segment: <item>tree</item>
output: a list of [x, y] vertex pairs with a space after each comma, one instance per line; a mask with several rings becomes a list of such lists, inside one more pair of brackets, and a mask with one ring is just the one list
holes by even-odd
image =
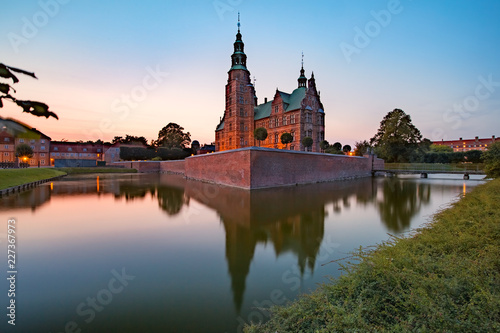
[[146, 138], [143, 136], [134, 136], [126, 134], [126, 137], [124, 138], [121, 136], [115, 136], [112, 142], [114, 144], [119, 143], [123, 144], [140, 145], [148, 146], [148, 142]]
[[23, 144], [19, 144], [16, 148], [16, 157], [23, 159], [33, 158], [34, 153], [32, 149], [29, 145], [22, 143]]
[[344, 145], [342, 149], [343, 152], [348, 153], [352, 150], [351, 146], [349, 145]]
[[449, 146], [445, 145], [441, 145], [431, 144], [430, 149], [431, 152], [453, 152], [453, 148], [452, 148]]
[[[4, 107], [3, 106], [3, 99], [8, 99], [15, 103], [23, 109], [23, 111], [34, 115], [39, 117], [42, 116], [47, 117], [45, 118], [52, 117], [58, 119], [57, 115], [49, 110], [49, 106], [41, 102], [26, 100], [19, 100], [10, 93], [11, 89], [15, 93], [16, 91], [7, 83], [0, 83], [0, 108]], [[27, 75], [37, 79], [34, 73], [30, 72], [20, 69], [4, 65], [3, 63], [0, 63], [0, 77], [7, 79], [12, 79], [14, 84], [19, 82], [19, 80], [13, 73], [13, 72]]]
[[500, 142], [496, 142], [489, 146], [487, 151], [483, 152], [482, 158], [485, 164], [484, 166], [484, 170], [486, 173], [487, 177], [496, 178], [500, 178]]
[[370, 145], [368, 141], [364, 140], [365, 141], [359, 141], [355, 142], [354, 155], [357, 156], [361, 156], [365, 155], [370, 147]]
[[323, 151], [327, 149], [330, 145], [328, 141], [326, 140], [322, 140], [324, 141], [321, 141], [319, 145], [320, 147]]
[[259, 147], [261, 143], [261, 141], [263, 141], [268, 137], [268, 133], [266, 129], [263, 127], [259, 127], [254, 130], [254, 137], [259, 143]]
[[395, 109], [388, 113], [382, 120], [378, 131], [373, 138], [371, 138], [370, 142], [375, 148], [377, 154], [387, 162], [408, 162], [412, 154], [422, 141], [422, 136], [419, 130], [412, 124], [411, 117], [402, 110], [400, 109]]
[[306, 148], [310, 148], [313, 144], [313, 139], [310, 137], [304, 137], [302, 140], [302, 145]]
[[475, 163], [479, 163], [481, 162], [482, 154], [483, 154], [482, 151], [478, 150], [472, 150], [465, 152], [465, 154], [464, 159], [468, 162]]
[[342, 149], [342, 144], [340, 142], [336, 142], [331, 146], [336, 150], [341, 151]]
[[288, 142], [289, 143], [291, 143], [293, 140], [293, 136], [289, 133], [286, 132], [282, 134], [280, 138], [282, 144], [285, 144], [287, 149]]
[[158, 134], [158, 138], [155, 143], [155, 146], [159, 147], [176, 148], [182, 148], [180, 149], [186, 148], [191, 141], [190, 132], [184, 133], [184, 128], [175, 123], [170, 123], [161, 129]]

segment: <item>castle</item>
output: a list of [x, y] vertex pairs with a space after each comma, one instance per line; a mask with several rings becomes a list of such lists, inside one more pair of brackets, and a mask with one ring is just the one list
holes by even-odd
[[[231, 57], [232, 64], [228, 74], [228, 80], [225, 93], [225, 111], [215, 131], [215, 145], [216, 151], [221, 151], [259, 145], [263, 147], [285, 149], [300, 151], [307, 151], [320, 152], [319, 143], [324, 140], [325, 114], [315, 82], [313, 73], [308, 81], [305, 75], [302, 60], [302, 66], [298, 80], [298, 87], [290, 94], [277, 90], [272, 101], [265, 99], [264, 103], [259, 105], [254, 86], [251, 81], [250, 73], [246, 65], [247, 56], [244, 52], [244, 45], [240, 31], [240, 24], [238, 19], [238, 30], [234, 44], [234, 51]], [[268, 134], [267, 138], [259, 143], [254, 137], [254, 129], [264, 127]], [[281, 143], [281, 137], [282, 133], [291, 133], [293, 141], [286, 145]], [[302, 140], [306, 137], [313, 138], [313, 145], [309, 147], [303, 147]]]

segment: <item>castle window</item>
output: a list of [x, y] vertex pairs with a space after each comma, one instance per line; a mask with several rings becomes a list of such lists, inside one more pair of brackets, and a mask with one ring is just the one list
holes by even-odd
[[244, 116], [244, 112], [243, 108], [240, 108], [240, 116], [244, 117], [242, 116]]
[[269, 128], [272, 128], [272, 119], [269, 119]]
[[290, 115], [290, 122], [291, 124], [295, 124], [295, 114], [291, 114], [293, 115]]
[[290, 133], [292, 136], [292, 143], [295, 139], [295, 132], [293, 129]]
[[242, 122], [240, 122], [240, 131], [244, 131], [244, 123]]
[[312, 130], [308, 130], [307, 132], [307, 136], [312, 138]]
[[233, 116], [232, 115], [232, 111], [230, 107], [228, 110], [229, 117]]
[[242, 137], [240, 137], [240, 146], [244, 146], [244, 138]]
[[287, 125], [287, 117], [285, 116], [283, 116], [282, 123], [284, 126]]
[[244, 92], [244, 85], [242, 84], [240, 84], [240, 91], [243, 92]]
[[232, 128], [232, 123], [229, 123], [229, 129], [231, 132]]
[[6, 137], [5, 136], [4, 141], [8, 142], [9, 140], [10, 142], [10, 138]]
[[274, 143], [278, 143], [278, 138], [279, 136], [277, 132], [276, 132], [274, 136]]
[[244, 104], [244, 100], [243, 96], [239, 96], [239, 102], [240, 104]]
[[275, 107], [275, 113], [278, 113], [279, 111], [279, 107], [277, 104]]
[[294, 145], [290, 145], [290, 150], [295, 150]]
[[305, 122], [307, 123], [311, 123], [312, 121], [312, 117], [310, 113], [306, 113], [305, 116]]
[[24, 143], [24, 139], [20, 139], [19, 141], [20, 143]]
[[229, 146], [233, 145], [232, 144], [232, 139], [230, 136], [229, 141]]
[[275, 127], [278, 127], [279, 125], [279, 118], [277, 117], [275, 117]]

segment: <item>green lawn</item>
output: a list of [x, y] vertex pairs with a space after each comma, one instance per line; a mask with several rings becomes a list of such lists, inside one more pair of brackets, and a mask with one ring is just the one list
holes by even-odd
[[394, 237], [373, 249], [354, 253], [348, 262], [341, 265], [343, 275], [330, 283], [321, 286], [314, 292], [302, 296], [288, 306], [272, 308], [270, 319], [267, 323], [244, 328], [246, 333], [283, 332], [467, 332], [500, 332], [500, 179], [496, 179], [478, 187], [447, 209], [434, 215], [432, 223], [414, 232], [410, 238], [400, 238]]
[[28, 168], [26, 169], [0, 169], [0, 189], [5, 189], [11, 187], [28, 183], [41, 180], [47, 179], [67, 174], [64, 172], [56, 169], [50, 168]]
[[137, 169], [135, 169], [104, 167], [77, 167], [73, 168], [37, 168], [15, 169], [0, 169], [0, 189], [4, 189], [15, 186], [62, 175], [98, 173], [136, 173]]

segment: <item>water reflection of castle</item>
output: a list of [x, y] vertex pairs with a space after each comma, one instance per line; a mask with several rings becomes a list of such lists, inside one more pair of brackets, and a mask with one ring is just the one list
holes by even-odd
[[[159, 207], [169, 216], [176, 215], [193, 199], [216, 211], [224, 227], [226, 238], [226, 257], [235, 306], [238, 312], [243, 302], [247, 278], [257, 245], [262, 244], [271, 244], [277, 257], [285, 253], [292, 253], [296, 258], [301, 275], [307, 270], [313, 271], [324, 235], [324, 224], [327, 213], [324, 206], [332, 204], [335, 212], [354, 203], [359, 206], [375, 206], [390, 232], [400, 232], [408, 228], [412, 218], [430, 199], [430, 187], [428, 183], [390, 178], [386, 179], [365, 179], [251, 191], [243, 190], [187, 180], [179, 176], [151, 174], [153, 175], [121, 175], [93, 177], [86, 176], [66, 178], [60, 181], [0, 199], [0, 209], [35, 209], [57, 196], [82, 196], [109, 195], [127, 200], [140, 200], [149, 196], [157, 199]], [[381, 195], [376, 195], [381, 190]]]

